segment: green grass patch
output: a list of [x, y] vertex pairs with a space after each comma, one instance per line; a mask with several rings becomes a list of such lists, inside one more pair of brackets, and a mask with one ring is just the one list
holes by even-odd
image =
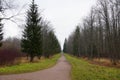
[[51, 67], [56, 64], [57, 61], [60, 56], [60, 54], [58, 54], [54, 56], [50, 59], [45, 59], [40, 61], [36, 63], [25, 63], [17, 65], [5, 67], [4, 68], [0, 68], [0, 75], [7, 74], [14, 74], [23, 73], [36, 71], [44, 69]]
[[100, 66], [92, 64], [91, 64], [88, 62], [82, 59], [79, 59], [72, 56], [65, 54], [67, 55], [65, 55], [67, 59], [70, 63], [72, 66], [71, 76], [72, 80], [120, 80], [120, 69], [107, 67]]

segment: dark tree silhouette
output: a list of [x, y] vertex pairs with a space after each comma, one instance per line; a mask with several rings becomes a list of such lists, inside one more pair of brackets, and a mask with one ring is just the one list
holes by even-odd
[[[2, 21], [2, 17], [0, 16], [0, 48], [2, 45], [3, 34], [2, 30], [3, 26]], [[0, 0], [0, 15], [4, 12], [3, 11], [2, 1]]]
[[67, 39], [65, 39], [63, 47], [63, 52], [66, 53], [67, 51]]
[[38, 12], [38, 8], [34, 1], [35, 0], [33, 0], [31, 6], [30, 4], [30, 8], [27, 12], [27, 18], [25, 28], [23, 33], [23, 37], [21, 45], [22, 47], [22, 51], [26, 53], [30, 56], [30, 61], [32, 62], [34, 57], [37, 56], [41, 56], [42, 52], [42, 40], [41, 29], [40, 20], [41, 22], [41, 17], [40, 17]]
[[46, 23], [45, 21], [42, 28], [42, 33], [43, 39], [42, 44], [43, 42], [43, 49], [42, 47], [43, 51], [43, 57], [44, 55], [47, 59], [48, 58], [53, 55], [58, 53], [61, 52], [61, 47], [59, 42], [53, 30], [48, 22]]

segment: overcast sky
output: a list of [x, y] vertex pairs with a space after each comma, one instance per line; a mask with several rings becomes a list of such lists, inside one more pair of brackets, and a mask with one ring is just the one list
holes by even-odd
[[[89, 14], [89, 12], [92, 6], [95, 5], [95, 4], [97, 0], [35, 0], [35, 1], [38, 5], [39, 6], [39, 10], [42, 11], [42, 16], [48, 20], [49, 21], [50, 21], [53, 26], [55, 33], [57, 36], [62, 46], [64, 42], [65, 37], [66, 38], [68, 38], [68, 37], [73, 30], [74, 30], [78, 23], [81, 23], [83, 18], [88, 14]], [[9, 21], [5, 21], [6, 23], [4, 29], [4, 36], [5, 38], [10, 37], [21, 37], [21, 27], [19, 27], [14, 23]], [[29, 4], [31, 0], [16, 0], [16, 2], [19, 6], [20, 7], [25, 4]], [[21, 17], [20, 22], [18, 19], [17, 23], [19, 26], [23, 26], [21, 25], [24, 24], [24, 20], [25, 20], [24, 17], [25, 16], [24, 13]], [[27, 10], [23, 10], [29, 8], [26, 6], [24, 6], [24, 8], [21, 13], [23, 13]], [[6, 16], [10, 16], [8, 12], [7, 13], [8, 15]], [[14, 11], [11, 12], [14, 14], [13, 12], [16, 12]], [[17, 10], [19, 10], [18, 8]], [[23, 21], [21, 21], [22, 19]]]

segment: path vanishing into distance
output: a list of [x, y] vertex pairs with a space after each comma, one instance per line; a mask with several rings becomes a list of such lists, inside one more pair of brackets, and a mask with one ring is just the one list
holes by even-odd
[[70, 64], [69, 64], [64, 56], [65, 55], [62, 55], [55, 66], [51, 68], [39, 71], [30, 73], [17, 74], [7, 75], [2, 75], [0, 76], [0, 80], [71, 80], [70, 77], [70, 72], [71, 68]]

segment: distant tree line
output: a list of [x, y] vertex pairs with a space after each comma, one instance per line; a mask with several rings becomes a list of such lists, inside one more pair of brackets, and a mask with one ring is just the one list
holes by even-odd
[[42, 46], [43, 44], [42, 48], [43, 56], [46, 56], [44, 57], [48, 58], [56, 53], [57, 53], [61, 52], [61, 47], [57, 38], [52, 28], [51, 28], [49, 23], [47, 22], [48, 23], [44, 23], [42, 29]]
[[53, 30], [50, 25], [51, 24], [49, 24], [45, 21], [43, 19], [40, 15], [39, 13], [37, 4], [35, 4], [34, 0], [32, 0], [32, 4], [30, 4], [30, 8], [27, 12], [26, 21], [25, 28], [23, 32], [23, 37], [21, 43], [21, 47], [23, 52], [26, 53], [27, 53], [27, 54], [30, 58], [31, 63], [36, 55], [39, 59], [42, 56], [46, 56], [44, 57], [48, 58], [56, 53], [59, 53], [61, 50], [59, 42]]
[[62, 50], [66, 53], [69, 53], [75, 56], [82, 57], [88, 57], [89, 59], [98, 58], [109, 58], [114, 65], [120, 60], [120, 0], [98, 0], [97, 5], [93, 7], [92, 8], [90, 14], [88, 16], [84, 18], [83, 23], [82, 25], [78, 25], [74, 32], [70, 35], [68, 39], [65, 40], [64, 46], [64, 50]]

